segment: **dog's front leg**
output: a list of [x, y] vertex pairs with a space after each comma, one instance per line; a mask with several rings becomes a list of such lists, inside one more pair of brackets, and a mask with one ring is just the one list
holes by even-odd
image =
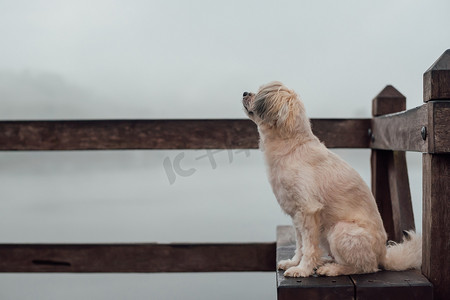
[[314, 273], [314, 268], [320, 264], [321, 252], [319, 246], [320, 223], [319, 216], [320, 209], [312, 212], [311, 211], [307, 212], [304, 211], [296, 213], [293, 218], [293, 222], [295, 225], [297, 231], [301, 232], [302, 248], [301, 247], [302, 256], [299, 265], [290, 267], [285, 271], [284, 276], [291, 277], [308, 277]]
[[296, 237], [296, 246], [295, 255], [291, 258], [293, 259], [282, 260], [278, 263], [277, 268], [282, 270], [286, 270], [291, 267], [296, 266], [298, 266], [301, 260], [303, 254], [302, 253], [302, 239], [301, 232], [298, 228], [294, 222], [293, 223], [295, 229]]

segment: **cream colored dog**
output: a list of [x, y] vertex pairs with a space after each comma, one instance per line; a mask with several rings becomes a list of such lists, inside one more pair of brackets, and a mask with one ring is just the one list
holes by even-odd
[[[387, 236], [374, 199], [368, 187], [356, 171], [340, 158], [325, 147], [312, 132], [309, 119], [306, 115], [304, 106], [294, 91], [289, 89], [279, 82], [272, 82], [262, 86], [256, 94], [244, 92], [243, 103], [246, 113], [257, 125], [260, 136], [260, 148], [264, 153], [268, 168], [268, 177], [277, 200], [284, 212], [291, 217], [296, 231], [297, 247], [293, 258], [279, 262], [278, 268], [285, 270], [284, 276], [297, 277], [308, 277], [315, 272], [320, 275], [332, 276], [375, 272], [379, 271], [379, 267], [389, 270], [405, 270], [411, 268], [419, 268], [421, 264], [421, 237], [410, 231], [403, 243], [386, 246]], [[327, 252], [332, 259], [327, 260], [321, 256]]]

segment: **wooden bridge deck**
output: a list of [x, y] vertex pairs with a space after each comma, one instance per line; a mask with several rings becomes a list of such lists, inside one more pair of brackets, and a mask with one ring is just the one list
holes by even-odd
[[[341, 300], [348, 299], [368, 300], [405, 299], [411, 300], [416, 299], [432, 299], [433, 292], [431, 283], [423, 276], [419, 270], [411, 270], [399, 272], [387, 271], [382, 271], [378, 273], [331, 277], [317, 277], [297, 278], [283, 277], [283, 270], [277, 270], [277, 292], [279, 300], [304, 299], [337, 299]], [[277, 262], [281, 260], [290, 258], [294, 255], [295, 245], [295, 240], [294, 229], [290, 226], [279, 226], [277, 229]]]

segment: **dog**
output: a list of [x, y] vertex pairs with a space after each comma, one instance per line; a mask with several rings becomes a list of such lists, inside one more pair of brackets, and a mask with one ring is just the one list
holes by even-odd
[[284, 277], [307, 277], [313, 275], [332, 276], [378, 272], [381, 268], [387, 270], [403, 270], [421, 267], [422, 243], [421, 237], [413, 231], [409, 231], [401, 244], [391, 242], [387, 244], [387, 235], [375, 201], [369, 188], [357, 172], [337, 155], [327, 149], [312, 132], [310, 121], [306, 114], [304, 105], [294, 91], [276, 81], [261, 86], [257, 93], [244, 92], [242, 101], [245, 113], [257, 126], [260, 137], [260, 148], [264, 154], [268, 171], [268, 178], [275, 196], [283, 211], [291, 217], [296, 234], [296, 248], [294, 258], [278, 262], [277, 268], [285, 270]]

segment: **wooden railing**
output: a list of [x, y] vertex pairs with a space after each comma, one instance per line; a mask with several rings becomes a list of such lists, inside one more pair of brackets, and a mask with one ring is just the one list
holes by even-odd
[[[391, 86], [387, 86], [373, 101], [373, 117], [369, 119], [311, 119], [313, 131], [328, 148], [363, 148], [372, 149], [371, 163], [372, 169], [372, 189], [390, 239], [401, 240], [402, 230], [414, 229], [410, 191], [404, 150], [423, 152], [423, 272], [433, 284], [435, 299], [446, 299], [450, 294], [450, 263], [447, 258], [450, 247], [450, 153], [450, 136], [449, 132], [450, 112], [450, 50], [447, 50], [424, 75], [424, 105], [406, 112], [406, 98]], [[0, 272], [203, 272], [226, 271], [275, 271], [276, 243], [197, 244], [0, 244]], [[254, 149], [258, 147], [258, 134], [255, 126], [250, 120], [86, 120], [78, 121], [0, 121], [0, 151], [138, 149]]]
[[435, 299], [448, 299], [450, 295], [450, 262], [447, 258], [450, 247], [450, 115], [450, 48], [423, 74], [423, 99], [425, 103], [419, 107], [405, 111], [404, 96], [392, 89], [387, 93], [381, 93], [373, 101], [373, 115], [371, 130], [372, 166], [372, 188], [381, 212], [386, 229], [389, 235], [397, 240], [401, 237], [401, 230], [413, 227], [413, 223], [404, 153], [398, 151], [417, 151], [423, 153], [423, 212], [422, 223], [423, 245], [422, 273], [433, 283]]
[[[274, 243], [194, 244], [80, 244], [73, 245], [61, 244], [42, 244], [38, 245], [18, 244], [0, 244], [0, 272], [203, 272], [226, 271], [274, 271], [276, 246]], [[256, 127], [250, 120], [100, 120], [78, 121], [0, 121], [0, 150], [14, 151], [61, 150], [101, 150], [126, 149], [258, 149], [258, 135]], [[314, 133], [331, 148], [369, 148], [368, 131], [370, 127], [370, 119], [313, 119]]]
[[[99, 120], [77, 121], [6, 121], [0, 122], [0, 150], [102, 150], [125, 149], [258, 149], [258, 135], [256, 127], [252, 121], [248, 120], [219, 119], [211, 120]], [[367, 133], [370, 127], [371, 119], [313, 119], [312, 124], [315, 134], [331, 148], [369, 148], [369, 138]]]

